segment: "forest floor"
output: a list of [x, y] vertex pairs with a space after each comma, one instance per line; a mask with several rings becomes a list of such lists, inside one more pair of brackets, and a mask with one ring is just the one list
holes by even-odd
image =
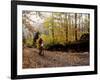
[[75, 66], [84, 66], [89, 65], [89, 53], [87, 52], [82, 52], [82, 53], [80, 52], [76, 53], [78, 52], [74, 52], [68, 51], [70, 52], [55, 51], [50, 51], [44, 50], [44, 55], [42, 56], [37, 53], [39, 52], [38, 49], [34, 48], [30, 48], [26, 47], [23, 49], [23, 66], [24, 70], [26, 68], [37, 68], [52, 67], [60, 67]]

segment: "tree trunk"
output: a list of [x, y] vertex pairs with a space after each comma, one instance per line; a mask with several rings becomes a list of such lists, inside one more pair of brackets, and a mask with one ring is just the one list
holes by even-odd
[[66, 38], [66, 44], [68, 41], [68, 22], [66, 21], [68, 21], [67, 17], [67, 13], [65, 13], [65, 26]]
[[75, 13], [75, 39], [77, 42], [77, 13]]
[[54, 23], [53, 25], [54, 21], [53, 14], [52, 12], [52, 22], [51, 20], [52, 24], [52, 41], [54, 45]]

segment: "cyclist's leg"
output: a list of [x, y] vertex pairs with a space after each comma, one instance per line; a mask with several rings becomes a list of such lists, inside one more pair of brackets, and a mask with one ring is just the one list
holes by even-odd
[[42, 50], [40, 46], [39, 51], [39, 55], [42, 55]]

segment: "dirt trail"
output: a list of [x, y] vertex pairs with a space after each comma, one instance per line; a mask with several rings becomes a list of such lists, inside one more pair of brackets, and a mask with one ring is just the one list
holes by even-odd
[[89, 65], [89, 53], [88, 52], [80, 53], [65, 52], [57, 51], [49, 51], [45, 50], [44, 52], [44, 56], [40, 56], [38, 53], [38, 49], [32, 48], [24, 48], [23, 53], [23, 68], [36, 68], [51, 67], [57, 67], [72, 66], [84, 66]]

